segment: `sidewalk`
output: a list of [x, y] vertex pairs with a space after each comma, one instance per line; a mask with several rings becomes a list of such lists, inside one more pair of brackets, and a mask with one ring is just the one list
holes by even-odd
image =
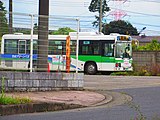
[[105, 96], [101, 94], [95, 92], [89, 91], [51, 91], [47, 92], [32, 92], [16, 93], [18, 92], [11, 93], [7, 93], [7, 95], [15, 97], [27, 97], [34, 101], [41, 102], [47, 102], [52, 103], [50, 102], [57, 103], [74, 104], [76, 104], [84, 106], [91, 106], [100, 105], [102, 102], [104, 105], [104, 101], [108, 102], [112, 100], [112, 96], [108, 95], [105, 95]]
[[108, 94], [103, 95], [99, 93], [91, 91], [50, 91], [48, 92], [21, 92], [6, 93], [7, 96], [18, 97], [26, 98], [26, 97], [32, 100], [32, 102], [28, 104], [9, 105], [0, 105], [0, 116], [7, 115], [18, 114], [31, 113], [38, 112], [55, 111], [62, 110], [79, 108], [86, 107], [97, 106], [101, 105], [106, 104], [112, 100], [112, 96], [111, 96]]

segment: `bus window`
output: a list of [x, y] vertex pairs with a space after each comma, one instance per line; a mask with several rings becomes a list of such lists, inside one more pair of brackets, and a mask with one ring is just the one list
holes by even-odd
[[38, 41], [37, 40], [33, 40], [33, 54], [37, 54], [38, 52], [37, 53], [38, 49]]
[[84, 41], [80, 41], [80, 48], [79, 46], [80, 50], [80, 54], [85, 55], [99, 55], [100, 53], [99, 45], [99, 41], [91, 41], [88, 40]]
[[92, 46], [91, 41], [87, 40], [83, 41], [80, 41], [80, 54], [85, 55], [89, 55], [93, 54], [92, 51]]
[[132, 54], [131, 43], [123, 42], [117, 42], [116, 47], [116, 57], [119, 58], [131, 58], [132, 56], [131, 57]]
[[51, 40], [49, 42], [48, 50], [48, 54], [53, 55], [55, 51], [55, 41]]
[[26, 54], [26, 40], [19, 40], [18, 45], [18, 53], [21, 54]]
[[92, 45], [93, 51], [94, 56], [95, 55], [99, 55], [100, 54], [99, 43], [98, 41], [93, 41]]
[[76, 41], [71, 41], [70, 43], [71, 55], [76, 55]]
[[113, 48], [114, 44], [112, 43], [104, 43], [104, 54], [102, 55], [109, 57], [113, 57], [114, 55], [114, 46]]
[[29, 54], [30, 54], [30, 40], [27, 40], [26, 43], [26, 53]]
[[89, 45], [85, 46], [87, 45], [83, 46], [82, 47], [82, 54], [87, 54], [85, 55], [89, 54], [92, 54], [91, 44], [89, 47]]
[[4, 53], [7, 54], [17, 54], [18, 53], [17, 44], [17, 40], [5, 40], [4, 44], [5, 42], [4, 49]]
[[51, 40], [49, 41], [48, 54], [53, 55], [58, 55], [65, 54], [66, 51], [65, 48], [66, 50], [65, 45], [66, 44], [64, 40], [63, 41], [59, 40]]
[[[33, 40], [33, 54], [37, 54], [38, 46], [37, 40]], [[30, 40], [26, 40], [26, 53], [29, 54], [30, 54], [30, 42], [31, 44]]]

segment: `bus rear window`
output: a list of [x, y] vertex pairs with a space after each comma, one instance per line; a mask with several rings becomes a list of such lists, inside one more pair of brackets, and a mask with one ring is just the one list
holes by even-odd
[[18, 46], [17, 48], [18, 44], [18, 41], [17, 40], [13, 40], [9, 39], [10, 40], [5, 40], [4, 44], [5, 42], [4, 47], [4, 53], [7, 54], [17, 54], [18, 52], [18, 48], [17, 50]]

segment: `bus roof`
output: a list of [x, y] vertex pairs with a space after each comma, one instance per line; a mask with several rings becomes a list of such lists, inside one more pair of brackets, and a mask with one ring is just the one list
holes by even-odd
[[[113, 33], [109, 35], [100, 34], [92, 32], [79, 32], [79, 36], [78, 39], [83, 40], [116, 40], [117, 38], [117, 36], [128, 36], [126, 35], [122, 35], [115, 33], [113, 35]], [[7, 35], [3, 35], [2, 39], [24, 39], [28, 40], [26, 39], [31, 39], [31, 35], [23, 34], [5, 34]], [[49, 39], [61, 40], [65, 40], [68, 35], [49, 35], [49, 37], [48, 35]], [[77, 40], [77, 32], [72, 32], [69, 34], [71, 38], [71, 40]], [[33, 35], [33, 39], [38, 39], [38, 35]]]

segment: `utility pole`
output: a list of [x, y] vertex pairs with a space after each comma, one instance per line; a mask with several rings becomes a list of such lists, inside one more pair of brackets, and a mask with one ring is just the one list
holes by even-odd
[[99, 18], [99, 33], [103, 32], [102, 31], [102, 0], [100, 0], [100, 5]]
[[38, 24], [39, 22], [38, 27], [38, 58], [37, 65], [38, 63], [37, 68], [39, 69], [37, 69], [38, 71], [43, 72], [43, 71], [46, 72], [48, 71], [48, 21], [49, 17], [48, 19], [49, 15], [49, 0], [39, 0], [39, 15]]
[[12, 34], [13, 32], [12, 19], [12, 11], [13, 13], [12, 8], [12, 0], [9, 0], [9, 33]]

